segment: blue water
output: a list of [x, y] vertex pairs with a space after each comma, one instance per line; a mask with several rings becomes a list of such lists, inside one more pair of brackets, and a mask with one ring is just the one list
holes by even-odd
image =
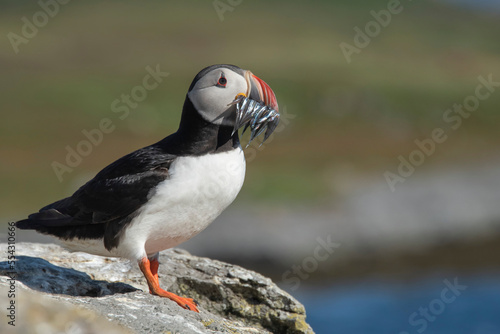
[[[317, 334], [365, 334], [370, 333], [379, 334], [411, 334], [415, 333], [438, 334], [500, 334], [500, 272], [477, 275], [433, 275], [407, 284], [376, 280], [345, 284], [322, 288], [301, 287], [291, 293], [303, 303], [307, 311], [307, 321]], [[459, 286], [453, 291], [443, 282], [446, 278], [453, 286], [455, 276]], [[413, 316], [411, 323], [409, 317]]]

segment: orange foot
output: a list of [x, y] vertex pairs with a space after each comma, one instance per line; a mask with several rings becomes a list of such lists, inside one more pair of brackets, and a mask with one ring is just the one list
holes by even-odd
[[158, 290], [151, 292], [152, 294], [168, 298], [174, 301], [180, 306], [185, 309], [186, 309], [200, 313], [197, 307], [198, 306], [198, 302], [191, 298], [189, 298], [181, 297], [177, 295], [167, 291], [160, 288], [158, 288]]
[[160, 288], [159, 283], [158, 275], [157, 270], [158, 272], [159, 263], [157, 259], [152, 259], [151, 261], [146, 257], [139, 261], [139, 266], [145, 277], [149, 286], [149, 290], [151, 294], [160, 296], [168, 298], [176, 302], [181, 307], [192, 311], [199, 312], [198, 307], [197, 309], [198, 303], [194, 299], [190, 298], [181, 297], [173, 293], [167, 291]]

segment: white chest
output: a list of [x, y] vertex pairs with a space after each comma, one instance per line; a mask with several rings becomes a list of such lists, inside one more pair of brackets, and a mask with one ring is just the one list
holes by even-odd
[[128, 242], [140, 243], [144, 242], [146, 253], [151, 254], [175, 246], [189, 239], [207, 227], [236, 197], [242, 187], [245, 175], [245, 161], [243, 151], [239, 148], [229, 152], [212, 154], [196, 157], [181, 157], [175, 160], [169, 170], [169, 178], [158, 185], [151, 193], [147, 204], [142, 207], [138, 215], [131, 223], [126, 232], [123, 247], [127, 247]]

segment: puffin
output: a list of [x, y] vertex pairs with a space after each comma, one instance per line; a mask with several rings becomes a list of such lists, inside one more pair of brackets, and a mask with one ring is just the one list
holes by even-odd
[[[195, 76], [188, 90], [183, 107], [179, 126], [176, 132], [153, 144], [130, 153], [108, 165], [70, 196], [48, 205], [24, 219], [16, 222], [17, 228], [33, 230], [57, 238], [61, 245], [71, 251], [80, 251], [101, 256], [126, 258], [137, 263], [147, 282], [151, 294], [170, 299], [185, 309], [198, 312], [198, 303], [191, 298], [182, 297], [161, 288], [158, 280], [159, 252], [176, 246], [190, 239], [203, 230], [234, 201], [244, 182], [246, 167], [244, 153], [240, 142], [238, 129], [244, 125], [251, 126], [253, 136], [259, 125], [267, 125], [266, 139], [275, 128], [279, 119], [277, 98], [269, 85], [249, 71], [233, 65], [219, 64], [206, 67]], [[277, 115], [271, 123], [262, 122], [270, 114], [253, 112], [260, 107]], [[240, 108], [242, 99], [254, 104], [254, 108]]]

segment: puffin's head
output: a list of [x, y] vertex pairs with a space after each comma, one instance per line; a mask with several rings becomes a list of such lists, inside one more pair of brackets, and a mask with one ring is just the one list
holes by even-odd
[[[278, 109], [278, 104], [274, 93], [270, 87], [262, 80], [250, 72], [233, 65], [220, 64], [207, 67], [202, 70], [197, 74], [188, 90], [187, 97], [204, 120], [216, 125], [236, 127], [236, 119], [237, 108], [234, 102], [238, 96], [243, 96], [255, 101], [262, 105], [274, 110], [277, 115]], [[239, 127], [243, 124], [237, 124]]]

